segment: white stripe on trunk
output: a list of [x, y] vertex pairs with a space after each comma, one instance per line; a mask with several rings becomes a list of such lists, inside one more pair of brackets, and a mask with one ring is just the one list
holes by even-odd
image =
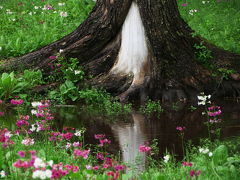
[[137, 4], [133, 2], [130, 9], [122, 28], [121, 37], [122, 37], [121, 42], [121, 46], [118, 57], [117, 62], [112, 69], [111, 72], [115, 74], [120, 73], [129, 74], [133, 74], [134, 76], [134, 82], [139, 81], [139, 79], [144, 77], [142, 77], [145, 73], [143, 69], [145, 68], [143, 67], [147, 64], [148, 58], [148, 50], [145, 32], [143, 24]]

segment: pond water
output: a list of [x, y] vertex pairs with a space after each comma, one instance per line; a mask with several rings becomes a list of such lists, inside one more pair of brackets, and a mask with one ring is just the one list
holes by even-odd
[[[139, 145], [147, 142], [151, 143], [153, 139], [156, 139], [158, 143], [159, 153], [157, 158], [161, 157], [166, 151], [176, 154], [178, 160], [182, 158], [182, 153], [181, 139], [176, 129], [177, 126], [185, 126], [186, 128], [184, 135], [185, 142], [190, 141], [197, 146], [201, 138], [208, 137], [208, 131], [207, 126], [203, 123], [207, 121], [207, 117], [202, 115], [204, 108], [198, 108], [195, 110], [191, 110], [190, 105], [184, 105], [172, 106], [164, 108], [164, 112], [158, 117], [157, 115], [149, 117], [138, 112], [134, 112], [126, 116], [122, 116], [117, 118], [109, 118], [103, 115], [90, 115], [81, 110], [81, 107], [77, 106], [67, 107], [58, 107], [56, 110], [56, 121], [57, 125], [60, 129], [67, 126], [78, 128], [85, 127], [86, 129], [85, 138], [87, 143], [97, 144], [97, 142], [94, 138], [94, 134], [106, 134], [107, 137], [111, 139], [112, 143], [109, 150], [111, 152], [117, 153], [121, 150], [121, 156], [123, 161], [132, 163], [139, 154], [138, 149]], [[233, 101], [219, 101], [215, 104], [220, 105], [223, 112], [221, 116], [222, 122], [215, 126], [221, 127], [221, 138], [226, 138], [240, 135], [240, 103]], [[141, 161], [145, 161], [144, 156]]]
[[[202, 114], [204, 107], [198, 107], [197, 109], [193, 110], [189, 104], [177, 104], [169, 106], [163, 107], [164, 111], [159, 115], [146, 116], [137, 111], [130, 113], [132, 114], [116, 117], [108, 117], [103, 114], [94, 115], [83, 110], [83, 106], [56, 106], [53, 110], [55, 118], [55, 127], [60, 130], [64, 127], [73, 127], [77, 129], [86, 128], [85, 137], [85, 143], [98, 144], [98, 141], [94, 139], [94, 134], [105, 134], [112, 142], [108, 150], [113, 153], [119, 154], [124, 162], [134, 163], [134, 160], [139, 156], [138, 147], [146, 142], [152, 142], [155, 138], [158, 143], [159, 154], [157, 154], [156, 158], [160, 158], [167, 151], [176, 155], [177, 160], [182, 158], [182, 151], [181, 138], [178, 131], [176, 129], [177, 126], [185, 126], [184, 137], [185, 142], [191, 141], [193, 144], [198, 145], [201, 138], [208, 137], [208, 131], [207, 126], [203, 123], [207, 121], [207, 117]], [[236, 136], [240, 136], [240, 103], [234, 101], [223, 100], [225, 101], [217, 101], [216, 104], [221, 106], [222, 112], [221, 116], [222, 122], [215, 125], [221, 128], [221, 138], [226, 138]], [[1, 118], [1, 124], [3, 124], [13, 130], [14, 128], [16, 120], [13, 112], [11, 110]], [[145, 157], [141, 154], [141, 162], [139, 168], [144, 168]]]

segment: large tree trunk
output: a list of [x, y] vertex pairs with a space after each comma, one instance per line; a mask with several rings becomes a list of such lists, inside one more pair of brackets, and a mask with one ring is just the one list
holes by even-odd
[[[120, 100], [124, 101], [129, 97], [139, 97], [144, 100], [148, 96], [155, 98], [161, 98], [165, 100], [181, 99], [184, 100], [188, 97], [195, 95], [201, 91], [207, 91], [210, 93], [216, 91], [215, 86], [217, 79], [211, 76], [211, 70], [204, 68], [196, 59], [194, 44], [200, 44], [202, 41], [212, 52], [213, 57], [210, 61], [218, 67], [234, 69], [239, 72], [239, 64], [240, 56], [220, 49], [208, 43], [203, 38], [197, 37], [192, 37], [192, 31], [180, 16], [177, 5], [176, 0], [98, 0], [93, 10], [87, 19], [73, 32], [60, 40], [31, 53], [15, 59], [4, 65], [5, 67], [18, 68], [19, 66], [44, 68], [49, 61], [51, 61], [48, 57], [57, 53], [60, 49], [64, 51], [61, 54], [67, 58], [74, 57], [78, 58], [85, 71], [95, 77], [91, 82], [95, 86], [103, 86], [110, 92], [120, 97]], [[232, 80], [227, 82], [222, 82], [220, 86], [223, 91], [218, 90], [218, 94], [235, 92], [236, 97], [240, 95], [239, 90], [239, 73], [232, 75]]]

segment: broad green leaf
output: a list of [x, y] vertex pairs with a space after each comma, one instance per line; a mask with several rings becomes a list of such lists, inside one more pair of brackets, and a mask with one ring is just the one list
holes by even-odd
[[217, 147], [213, 153], [213, 161], [215, 165], [223, 164], [223, 163], [227, 161], [228, 155], [228, 150], [226, 146], [224, 145], [219, 145], [221, 146]]

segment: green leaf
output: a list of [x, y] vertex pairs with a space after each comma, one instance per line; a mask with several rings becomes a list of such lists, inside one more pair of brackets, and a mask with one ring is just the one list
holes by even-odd
[[226, 146], [224, 145], [219, 145], [221, 146], [217, 147], [213, 153], [213, 161], [215, 165], [223, 164], [223, 163], [227, 161], [228, 155], [228, 150]]

